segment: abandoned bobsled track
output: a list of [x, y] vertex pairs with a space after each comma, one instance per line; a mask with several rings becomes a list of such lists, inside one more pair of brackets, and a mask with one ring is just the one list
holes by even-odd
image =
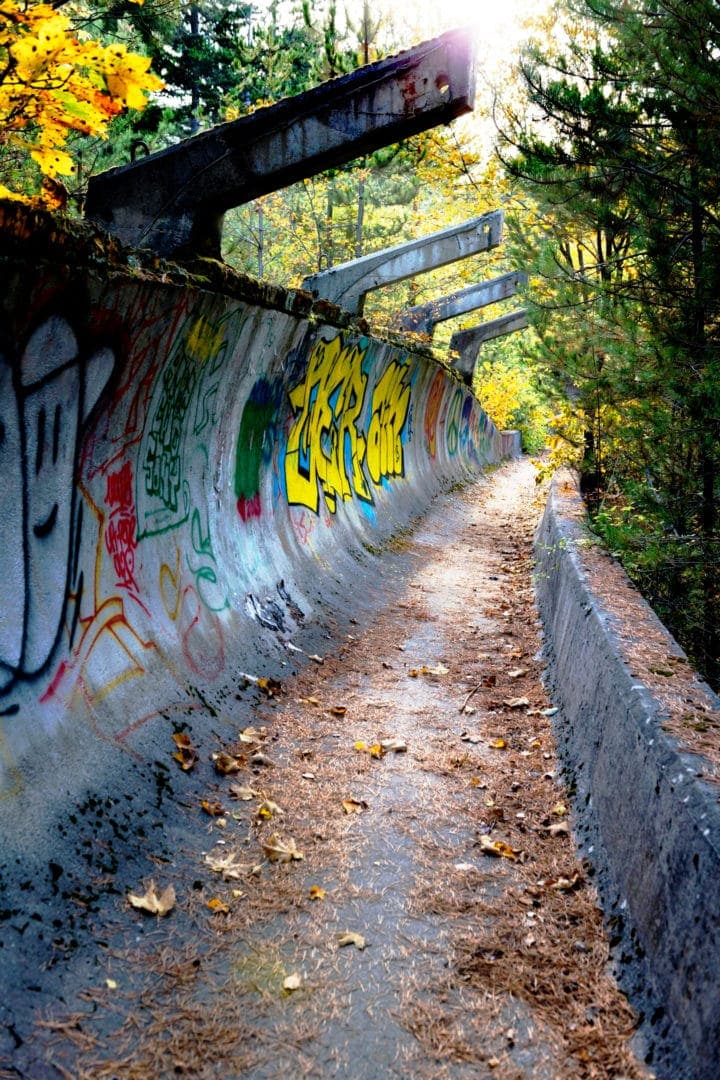
[[[519, 461], [520, 435], [496, 430], [469, 389], [482, 343], [528, 326], [521, 307], [454, 333], [447, 361], [416, 342], [439, 322], [513, 298], [528, 284], [522, 270], [486, 280], [396, 315], [397, 334], [373, 335], [361, 317], [367, 292], [499, 246], [504, 214], [498, 210], [312, 275], [297, 292], [243, 278], [217, 261], [226, 208], [472, 110], [475, 56], [467, 34], [456, 31], [90, 181], [87, 216], [114, 234], [10, 202], [0, 203], [0, 929], [0, 1075], [30, 1078], [277, 1075], [566, 1077], [715, 1077], [720, 1025], [712, 984], [719, 954], [716, 701], [621, 575], [586, 570], [588, 539], [555, 488], [538, 535], [536, 577], [554, 707], [540, 684], [539, 637], [529, 573], [531, 536], [539, 511], [529, 464]], [[638, 1014], [634, 1016], [607, 971], [610, 954], [592, 884], [596, 872], [620, 976]], [[559, 781], [548, 718], [556, 713], [569, 789]], [[588, 858], [578, 861], [569, 822], [572, 805]], [[654, 650], [667, 658], [658, 694]]]
[[[607, 972], [609, 955], [589, 866], [577, 860], [568, 823], [569, 801], [557, 774], [547, 699], [539, 681], [539, 635], [530, 579], [532, 536], [541, 508], [530, 463], [517, 462], [463, 491], [440, 496], [427, 518], [368, 558], [363, 597], [347, 598], [345, 619], [298, 675], [238, 706], [234, 719], [195, 713], [184, 726], [199, 757], [188, 774], [173, 759], [172, 727], [167, 724], [158, 754], [175, 794], [162, 801], [163, 828], [147, 835], [144, 863], [106, 868], [102, 906], [92, 903], [89, 870], [82, 898], [89, 942], [44, 973], [27, 973], [42, 1004], [39, 1026], [25, 1026], [13, 1060], [21, 1075], [90, 1077], [339, 1075], [369, 1080], [377, 1076], [650, 1077], [631, 1052], [636, 1020]], [[177, 891], [176, 905], [163, 920], [131, 909], [124, 892], [142, 893], [150, 878]], [[221, 751], [238, 762], [237, 772], [220, 773], [210, 758]], [[302, 855], [272, 862], [271, 848]]]

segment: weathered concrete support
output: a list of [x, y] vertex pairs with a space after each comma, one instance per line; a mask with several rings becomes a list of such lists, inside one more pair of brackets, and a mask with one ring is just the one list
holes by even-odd
[[362, 314], [366, 293], [382, 286], [392, 284], [498, 246], [502, 240], [503, 211], [496, 211], [416, 240], [397, 245], [345, 263], [306, 278], [301, 286], [314, 295], [331, 301], [353, 314]]
[[437, 324], [498, 302], [517, 294], [518, 288], [527, 286], [528, 276], [525, 271], [517, 271], [476, 283], [449, 295], [423, 304], [408, 308], [399, 314], [393, 325], [400, 330], [432, 336]]
[[471, 35], [455, 30], [389, 59], [385, 59], [233, 122], [220, 126], [132, 164], [114, 169], [89, 180], [86, 216], [131, 245], [151, 247], [164, 256], [187, 252], [220, 257], [222, 220], [226, 210], [471, 111], [474, 103], [474, 53]]
[[462, 376], [466, 383], [471, 384], [480, 347], [485, 342], [526, 328], [528, 324], [526, 309], [520, 309], [469, 329], [457, 332], [451, 339], [449, 349], [451, 353], [456, 352], [460, 355], [450, 361]]

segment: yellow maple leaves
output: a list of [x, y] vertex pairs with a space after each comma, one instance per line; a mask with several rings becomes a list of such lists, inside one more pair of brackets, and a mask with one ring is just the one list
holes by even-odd
[[9, 144], [29, 154], [45, 176], [70, 175], [75, 171], [73, 161], [65, 146], [70, 132], [106, 137], [109, 122], [126, 108], [143, 109], [147, 103], [147, 95], [162, 88], [163, 82], [149, 71], [151, 59], [128, 51], [123, 44], [104, 45], [75, 30], [68, 16], [45, 3], [24, 3], [20, 0], [0, 0], [0, 145]]

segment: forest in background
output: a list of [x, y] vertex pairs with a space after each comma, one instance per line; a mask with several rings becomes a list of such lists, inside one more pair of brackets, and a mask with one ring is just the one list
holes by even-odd
[[[309, 273], [498, 208], [505, 210], [506, 240], [500, 249], [374, 294], [365, 313], [373, 326], [387, 325], [397, 311], [513, 269], [528, 270], [530, 330], [483, 346], [475, 387], [498, 426], [521, 426], [527, 450], [538, 455], [540, 475], [564, 461], [577, 466], [593, 525], [715, 688], [720, 682], [718, 546], [720, 211], [720, 6], [713, 0], [563, 0], [528, 23], [522, 51], [482, 78], [474, 118], [424, 134], [230, 212], [225, 223], [224, 258], [239, 270], [292, 287]], [[80, 213], [88, 176], [305, 89], [422, 40], [422, 28], [379, 4], [355, 2], [354, 15], [330, 0], [262, 4], [144, 0], [74, 0], [53, 6], [0, 0], [0, 184], [5, 193], [43, 201], [60, 212]], [[480, 321], [477, 315], [439, 326], [435, 344], [446, 347], [451, 331]], [[512, 300], [481, 314], [487, 319], [516, 304]]]

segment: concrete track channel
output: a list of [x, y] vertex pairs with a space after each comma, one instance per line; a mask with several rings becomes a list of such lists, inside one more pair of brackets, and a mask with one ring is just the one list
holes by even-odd
[[[133, 910], [120, 890], [92, 908], [74, 953], [35, 975], [40, 1009], [19, 1008], [6, 1075], [93, 1077], [197, 1076], [496, 1077], [648, 1077], [632, 1014], [609, 973], [610, 953], [588, 867], [574, 855], [570, 800], [559, 779], [538, 652], [540, 641], [531, 583], [531, 537], [541, 509], [529, 461], [509, 463], [467, 488], [440, 496], [420, 523], [369, 556], [360, 605], [298, 672], [235, 713], [237, 732], [253, 728], [262, 759], [221, 777], [210, 759], [233, 741], [198, 744], [199, 760], [164, 807], [165, 829], [145, 844], [145, 872], [133, 891], [142, 892], [152, 872], [159, 888], [173, 883], [177, 904], [164, 919]], [[272, 862], [267, 845], [294, 849], [301, 857]], [[232, 854], [237, 875], [211, 869]], [[180, 772], [168, 745], [167, 766]]]

